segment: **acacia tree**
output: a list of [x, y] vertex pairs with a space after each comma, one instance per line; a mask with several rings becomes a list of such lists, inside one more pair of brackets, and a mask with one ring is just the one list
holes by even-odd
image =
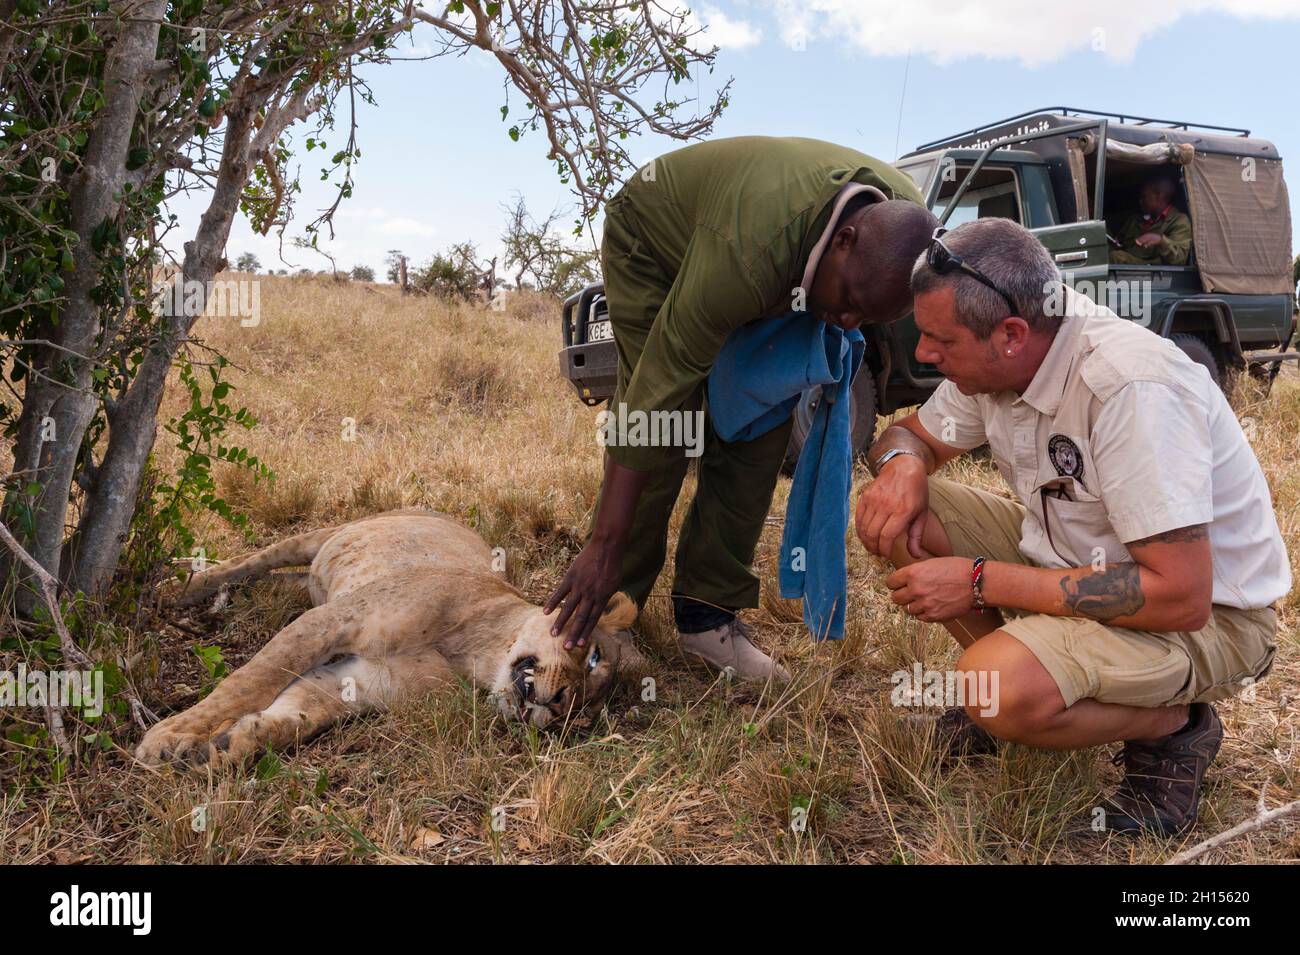
[[411, 271], [410, 281], [413, 288], [422, 293], [427, 293], [450, 300], [470, 301], [477, 293], [484, 275], [484, 266], [480, 262], [473, 242], [464, 242], [452, 245], [446, 252], [437, 252], [423, 265]]
[[[352, 60], [384, 51], [409, 20], [401, 3], [331, 3], [269, 8], [253, 0], [145, 0], [48, 4], [20, 0], [6, 15], [6, 25], [24, 41], [12, 44], [3, 67], [7, 102], [5, 206], [12, 217], [31, 219], [57, 238], [36, 243], [60, 264], [30, 271], [31, 288], [5, 270], [10, 299], [33, 293], [39, 308], [5, 315], [16, 347], [13, 365], [25, 383], [16, 420], [6, 422], [15, 433], [14, 472], [22, 477], [10, 487], [3, 516], [38, 562], [72, 589], [98, 594], [106, 590], [127, 537], [154, 436], [163, 386], [197, 316], [205, 309], [212, 278], [225, 265], [224, 250], [234, 213], [241, 209], [265, 229], [281, 214], [292, 194], [284, 185], [287, 127], [312, 115], [327, 124], [339, 93], [355, 91]], [[183, 306], [156, 307], [153, 294], [166, 198], [198, 180], [210, 190], [210, 201], [175, 273], [180, 288], [199, 292]], [[211, 411], [221, 415], [224, 391], [213, 366]], [[209, 449], [190, 444], [188, 464], [204, 471]], [[201, 503], [219, 503], [200, 479]], [[77, 506], [71, 534], [66, 534], [69, 502]], [[30, 610], [30, 596], [23, 590], [19, 609]]]
[[503, 207], [507, 217], [501, 240], [505, 253], [504, 266], [514, 270], [515, 288], [524, 288], [526, 278], [534, 288], [561, 297], [567, 296], [597, 278], [598, 254], [591, 248], [577, 248], [555, 229], [563, 213], [557, 208], [539, 221], [528, 210], [524, 198], [517, 193], [512, 204]]
[[[224, 508], [207, 473], [213, 457], [247, 465], [247, 453], [222, 441], [224, 423], [245, 420], [227, 405], [219, 355], [198, 373], [191, 328], [207, 302], [236, 211], [245, 214], [259, 231], [285, 233], [298, 189], [287, 132], [295, 123], [315, 123], [305, 147], [333, 151], [322, 172], [338, 184], [337, 200], [304, 230], [312, 244], [351, 190], [353, 164], [360, 155], [355, 120], [357, 100], [374, 102], [356, 70], [389, 60], [399, 36], [421, 22], [435, 28], [436, 57], [479, 48], [493, 54], [505, 74], [504, 121], [514, 105], [520, 116], [507, 130], [512, 140], [542, 129], [550, 160], [581, 201], [581, 226], [632, 166], [625, 141], [645, 131], [680, 139], [705, 135], [726, 102], [727, 85], [707, 107], [687, 117], [673, 90], [697, 67], [711, 68], [716, 48], [700, 49], [698, 33], [684, 13], [650, 0], [453, 0], [437, 13], [397, 0], [296, 3], [250, 0], [0, 0], [0, 344], [8, 354], [8, 398], [0, 406], [0, 426], [12, 441], [13, 463], [0, 516], [17, 541], [66, 588], [100, 596], [111, 581], [139, 503], [166, 378], [178, 364], [193, 403], [173, 429], [185, 453], [184, 473], [169, 484], [176, 518], [189, 507]], [[195, 187], [205, 189], [209, 202], [179, 262], [169, 262], [168, 198]], [[157, 308], [154, 291], [161, 268], [186, 288], [199, 288], [199, 308]], [[329, 147], [336, 115], [346, 109], [350, 120], [344, 143]], [[9, 584], [28, 581], [24, 563], [7, 563]], [[31, 611], [35, 590], [15, 587], [21, 611]]]

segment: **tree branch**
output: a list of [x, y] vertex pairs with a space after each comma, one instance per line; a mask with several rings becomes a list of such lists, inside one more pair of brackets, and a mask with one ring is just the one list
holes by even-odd
[[1169, 865], [1178, 865], [1187, 864], [1243, 834], [1259, 829], [1300, 810], [1300, 800], [1296, 800], [1266, 812], [1263, 807], [1263, 791], [1261, 790], [1260, 803], [1255, 816], [1168, 859], [1164, 864]]

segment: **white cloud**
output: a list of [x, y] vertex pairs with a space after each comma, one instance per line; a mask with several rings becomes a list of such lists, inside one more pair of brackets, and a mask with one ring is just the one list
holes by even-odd
[[381, 235], [392, 236], [407, 236], [430, 237], [437, 233], [437, 229], [433, 226], [415, 219], [403, 217], [391, 217], [374, 227], [373, 231]]
[[761, 30], [753, 25], [748, 20], [733, 19], [719, 9], [712, 7], [703, 7], [703, 22], [707, 25], [707, 31], [704, 35], [705, 42], [715, 44], [724, 50], [740, 49], [756, 45], [761, 41]]
[[389, 214], [384, 208], [376, 206], [352, 206], [345, 202], [341, 204], [336, 214], [336, 218], [340, 220], [365, 221], [373, 221], [387, 218]]
[[704, 31], [693, 38], [692, 47], [706, 50], [714, 45], [727, 51], [757, 45], [762, 39], [762, 30], [746, 19], [734, 18], [716, 6], [708, 4], [698, 11], [683, 0], [663, 0], [648, 7], [648, 15], [654, 23], [675, 28], [681, 27], [688, 31]]
[[1213, 11], [1250, 19], [1300, 18], [1300, 0], [1095, 0], [1083, 6], [1050, 5], [1040, 0], [973, 0], [959, 4], [945, 0], [768, 0], [786, 44], [796, 48], [823, 39], [843, 40], [871, 55], [920, 54], [942, 64], [971, 57], [1017, 60], [1030, 67], [1052, 62], [1072, 53], [1090, 50], [1115, 62], [1131, 62], [1142, 40], [1188, 15]]

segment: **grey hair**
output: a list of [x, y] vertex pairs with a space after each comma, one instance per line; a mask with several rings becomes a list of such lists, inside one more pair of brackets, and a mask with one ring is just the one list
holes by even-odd
[[[1009, 219], [987, 218], [967, 222], [941, 237], [946, 248], [983, 274], [1009, 297], [1016, 306], [1018, 315], [1034, 330], [1056, 334], [1061, 318], [1059, 309], [1048, 304], [1060, 300], [1061, 276], [1048, 251], [1031, 232]], [[1007, 318], [1007, 304], [997, 293], [969, 275], [956, 271], [941, 275], [929, 267], [926, 253], [921, 254], [913, 267], [911, 285], [914, 296], [948, 287], [954, 288], [958, 322], [972, 331], [978, 340], [988, 340], [999, 324]]]

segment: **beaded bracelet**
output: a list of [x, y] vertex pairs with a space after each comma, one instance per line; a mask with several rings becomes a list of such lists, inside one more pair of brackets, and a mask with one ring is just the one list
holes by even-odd
[[983, 597], [982, 588], [986, 558], [983, 556], [979, 556], [974, 559], [971, 578], [974, 605], [979, 613], [984, 613], [986, 604]]

